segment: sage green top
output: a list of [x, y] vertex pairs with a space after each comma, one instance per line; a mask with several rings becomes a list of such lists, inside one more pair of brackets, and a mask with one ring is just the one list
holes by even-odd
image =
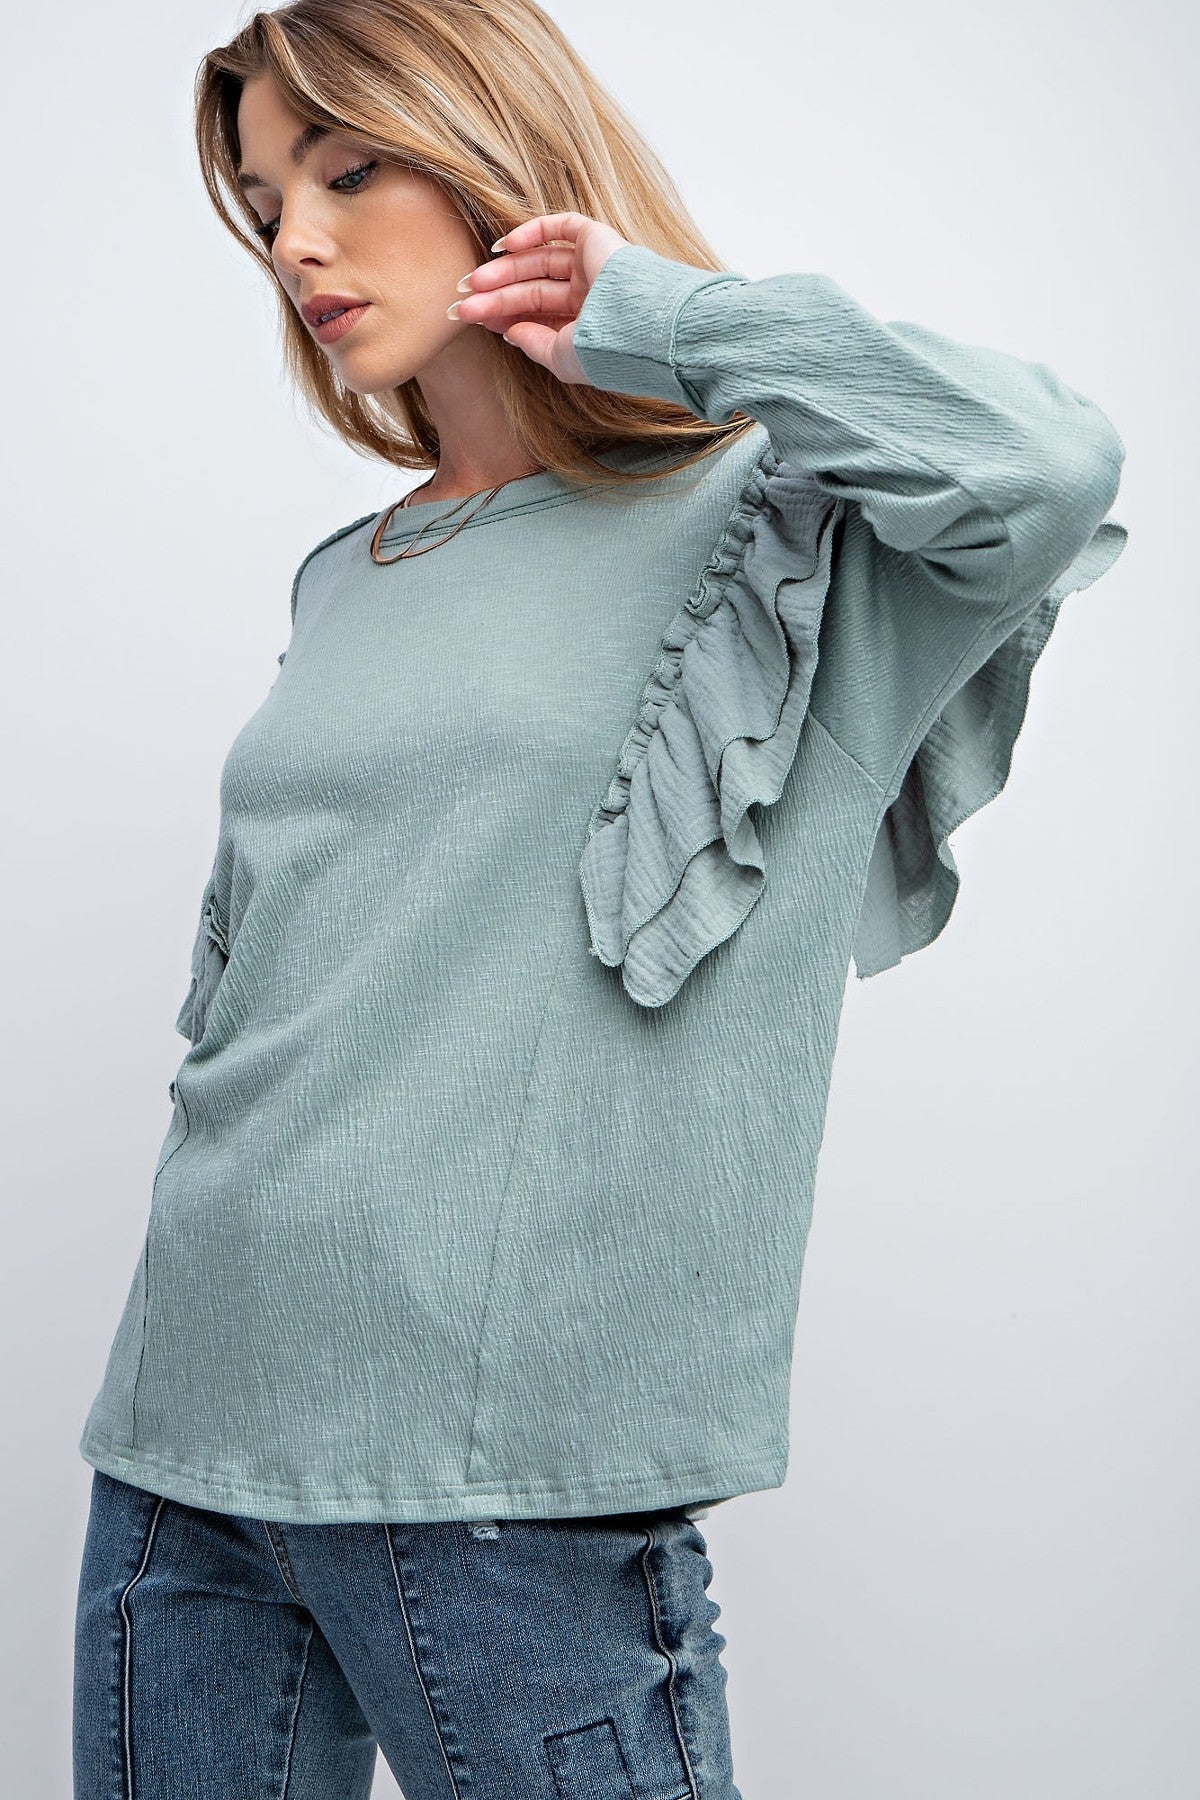
[[[751, 430], [691, 468], [670, 470], [662, 447], [609, 450], [608, 465], [658, 470], [649, 487], [592, 491], [547, 472], [509, 484], [456, 537], [427, 555], [380, 566], [369, 554], [378, 512], [336, 530], [303, 559], [292, 592], [293, 633], [273, 686], [233, 743], [221, 776], [221, 824], [178, 1027], [189, 1038], [155, 1175], [146, 1237], [79, 1449], [95, 1468], [180, 1501], [298, 1523], [561, 1516], [710, 1503], [784, 1482], [794, 1322], [845, 978], [884, 971], [943, 931], [959, 885], [948, 836], [1004, 787], [1036, 662], [1063, 600], [1111, 566], [1127, 535], [1112, 518], [1124, 447], [1105, 414], [1043, 366], [874, 316], [827, 276], [697, 270], [632, 244], [609, 257], [580, 310], [574, 346], [597, 387], [671, 399], [713, 422], [748, 413]], [[445, 509], [421, 502], [392, 516], [385, 554]]]

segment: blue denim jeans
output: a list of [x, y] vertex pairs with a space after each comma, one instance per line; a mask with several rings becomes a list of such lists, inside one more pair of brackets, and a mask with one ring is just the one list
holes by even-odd
[[704, 1537], [681, 1509], [560, 1519], [506, 1519], [471, 1522], [292, 1524], [226, 1514], [173, 1501], [95, 1470], [75, 1613], [74, 1800], [368, 1800], [379, 1748], [408, 1800], [735, 1800], [718, 1605], [706, 1595], [713, 1571]]

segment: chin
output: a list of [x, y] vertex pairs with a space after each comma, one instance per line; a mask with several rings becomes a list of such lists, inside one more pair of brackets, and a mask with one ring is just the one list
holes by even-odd
[[384, 373], [372, 372], [357, 372], [346, 367], [337, 371], [343, 386], [364, 398], [393, 390], [412, 378], [417, 371], [407, 365]]
[[363, 397], [388, 392], [415, 378], [441, 347], [437, 344], [415, 345], [410, 337], [407, 343], [390, 347], [385, 344], [347, 345], [342, 354], [332, 359], [336, 373], [345, 387]]

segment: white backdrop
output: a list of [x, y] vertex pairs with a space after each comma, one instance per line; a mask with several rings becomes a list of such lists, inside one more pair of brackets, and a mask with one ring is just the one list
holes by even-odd
[[[751, 277], [804, 268], [827, 272], [872, 310], [1045, 362], [1108, 411], [1129, 451], [1116, 515], [1132, 534], [1124, 557], [1096, 588], [1069, 598], [1038, 669], [1008, 788], [953, 840], [964, 887], [937, 945], [871, 982], [849, 979], [797, 1325], [790, 1475], [784, 1489], [734, 1500], [703, 1521], [723, 1615], [737, 1782], [750, 1800], [1195, 1800], [1200, 1753], [1197, 1509], [1195, 808], [1197, 592], [1183, 527], [1196, 513], [1195, 11], [1171, 0], [1013, 0], [1001, 10], [935, 0], [816, 7], [787, 0], [553, 0], [549, 9], [646, 130], [723, 261]], [[275, 677], [294, 569], [317, 539], [410, 485], [313, 425], [285, 386], [268, 293], [212, 216], [195, 166], [190, 107], [195, 65], [251, 14], [211, 0], [98, 7], [71, 0], [10, 19], [5, 132], [3, 766], [5, 1335], [4, 1636], [0, 1786], [16, 1796], [69, 1797], [72, 1609], [92, 1473], [75, 1448], [140, 1247], [181, 1039], [174, 1033], [199, 895], [215, 843], [219, 766]]]

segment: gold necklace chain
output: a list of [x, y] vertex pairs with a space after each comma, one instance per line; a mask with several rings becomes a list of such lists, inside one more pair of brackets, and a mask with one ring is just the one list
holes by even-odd
[[423, 525], [405, 548], [390, 557], [379, 554], [382, 539], [396, 510], [408, 506], [414, 492], [422, 491], [420, 487], [411, 491], [385, 513], [372, 537], [371, 554], [375, 562], [384, 565], [424, 554], [451, 540], [504, 486], [524, 477], [512, 477], [484, 492], [478, 504], [444, 537], [418, 550], [414, 548], [421, 536], [433, 526], [452, 516], [457, 509], [476, 496], [472, 494], [464, 496], [446, 511]]

